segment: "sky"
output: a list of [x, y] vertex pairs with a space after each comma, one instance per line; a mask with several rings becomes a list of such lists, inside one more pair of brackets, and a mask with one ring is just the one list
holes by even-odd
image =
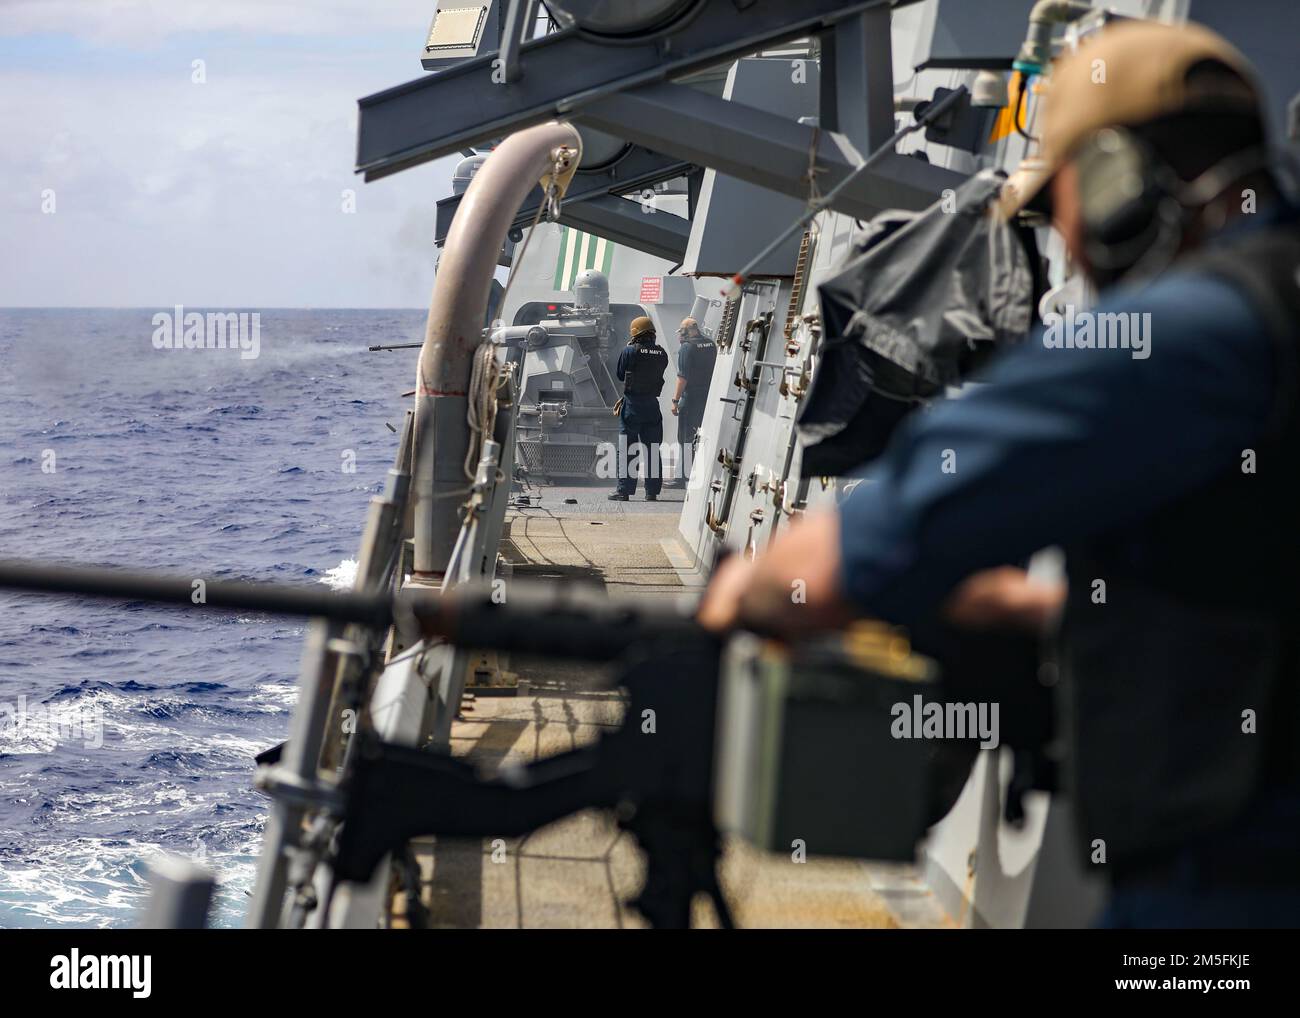
[[353, 173], [357, 98], [423, 75], [418, 55], [436, 4], [426, 0], [0, 0], [0, 307], [426, 307], [433, 280], [435, 202], [449, 193], [455, 155], [368, 184]]

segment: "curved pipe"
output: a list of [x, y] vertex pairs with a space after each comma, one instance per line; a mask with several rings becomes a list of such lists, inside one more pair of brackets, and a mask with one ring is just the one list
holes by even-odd
[[1098, 10], [1084, 0], [1038, 0], [1031, 9], [1026, 38], [1012, 65], [1013, 69], [1028, 74], [1041, 74], [1051, 61], [1051, 36], [1055, 25], [1068, 23]]
[[581, 139], [570, 124], [553, 122], [530, 127], [511, 136], [492, 152], [472, 178], [449, 229], [436, 277], [417, 369], [415, 479], [415, 575], [440, 581], [461, 526], [458, 510], [470, 482], [463, 471], [471, 440], [467, 421], [468, 393], [475, 352], [484, 340], [484, 317], [501, 247], [521, 205], [538, 181], [558, 170], [556, 183], [562, 195], [581, 158]]

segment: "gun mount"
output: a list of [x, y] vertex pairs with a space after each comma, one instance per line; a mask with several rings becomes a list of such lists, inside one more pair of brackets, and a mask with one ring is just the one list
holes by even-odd
[[505, 362], [517, 365], [521, 392], [516, 438], [521, 470], [535, 480], [596, 478], [600, 449], [607, 443], [616, 443], [620, 425], [612, 412], [621, 390], [612, 373], [621, 344], [615, 337], [642, 308], [635, 305], [610, 305], [608, 281], [600, 271], [586, 270], [575, 278], [572, 304], [551, 304], [521, 308], [514, 326], [496, 330], [492, 341], [505, 348]]
[[258, 786], [302, 810], [300, 846], [329, 873], [323, 897], [298, 894], [291, 915], [301, 924], [314, 911], [327, 926], [338, 886], [369, 881], [379, 863], [418, 836], [518, 836], [586, 808], [610, 808], [646, 853], [646, 880], [634, 905], [653, 926], [687, 927], [696, 894], [710, 897], [724, 926], [733, 924], [716, 875], [721, 830], [741, 834], [764, 849], [781, 849], [797, 838], [813, 853], [897, 861], [912, 860], [918, 840], [952, 807], [974, 760], [978, 739], [915, 741], [894, 731], [898, 705], [922, 698], [939, 705], [964, 693], [963, 675], [987, 675], [997, 666], [1006, 677], [1003, 701], [1014, 705], [1000, 739], [1032, 755], [1052, 737], [1032, 641], [953, 634], [934, 640], [942, 655], [935, 661], [914, 651], [905, 632], [876, 622], [783, 647], [750, 633], [721, 638], [702, 629], [683, 610], [615, 601], [581, 585], [516, 585], [505, 604], [491, 587], [464, 583], [439, 595], [426, 591], [331, 593], [308, 588], [215, 581], [207, 585], [206, 603], [194, 604], [189, 579], [0, 562], [0, 587], [160, 602], [191, 610], [259, 610], [353, 625], [380, 632], [389, 627], [462, 646], [621, 664], [618, 684], [627, 694], [622, 724], [594, 742], [490, 779], [443, 751], [398, 745], [363, 724], [334, 764], [296, 772], [273, 753], [259, 771]]

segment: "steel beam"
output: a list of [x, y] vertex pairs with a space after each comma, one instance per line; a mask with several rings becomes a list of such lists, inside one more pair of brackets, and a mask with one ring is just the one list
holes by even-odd
[[506, 0], [507, 5], [502, 34], [502, 68], [506, 82], [512, 83], [518, 80], [521, 75], [519, 53], [524, 34], [532, 28], [535, 16], [535, 0]]
[[[629, 194], [667, 180], [687, 176], [697, 169], [692, 164], [660, 155], [640, 147], [633, 147], [629, 153], [608, 167], [594, 172], [579, 172], [573, 179], [564, 201], [565, 207], [607, 195]], [[435, 244], [442, 246], [456, 210], [461, 202], [462, 195], [452, 195], [437, 201]], [[525, 200], [511, 227], [524, 229], [532, 223], [543, 196], [541, 188], [537, 186]]]
[[691, 226], [687, 219], [664, 211], [646, 212], [639, 202], [613, 195], [603, 195], [586, 201], [563, 204], [559, 222], [606, 239], [615, 243], [648, 253], [674, 263], [680, 263], [685, 256]]
[[873, 8], [889, 9], [891, 0], [801, 0], [797, 5], [784, 0], [702, 0], [698, 11], [675, 30], [647, 41], [613, 46], [574, 29], [523, 42], [518, 52], [520, 79], [504, 81], [496, 51], [359, 100], [357, 170], [372, 180], [549, 119], [567, 116], [577, 107], [603, 95], [674, 78], [726, 62], [766, 46], [822, 32], [846, 18]]
[[[578, 201], [565, 199], [558, 222], [625, 246], [676, 262], [681, 261], [685, 254], [690, 231], [690, 220], [665, 212], [645, 213], [640, 204], [615, 194], [597, 192]], [[437, 244], [442, 247], [459, 202], [459, 196], [453, 196], [437, 202]], [[511, 228], [525, 229], [533, 224], [541, 197], [540, 188], [525, 203]], [[500, 265], [512, 264], [508, 256]]]
[[890, 9], [882, 7], [866, 11], [841, 21], [821, 36], [820, 127], [842, 133], [862, 152], [876, 148], [894, 133], [895, 129]]
[[[684, 161], [693, 162], [789, 196], [809, 198], [808, 170], [811, 155], [815, 156], [817, 189], [823, 195], [849, 175], [864, 158], [843, 134], [809, 127], [768, 112], [725, 100], [681, 85], [659, 84], [601, 98], [583, 106], [573, 118], [579, 125], [595, 128]], [[887, 208], [921, 209], [932, 203], [945, 188], [956, 188], [966, 176], [908, 156], [890, 152], [842, 193], [832, 207], [836, 210], [863, 219]]]

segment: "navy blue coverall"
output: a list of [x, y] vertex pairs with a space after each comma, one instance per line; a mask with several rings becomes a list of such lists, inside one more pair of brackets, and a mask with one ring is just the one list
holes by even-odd
[[[1267, 431], [1275, 382], [1273, 341], [1260, 314], [1239, 289], [1216, 276], [1174, 268], [1147, 285], [1104, 292], [1094, 312], [1150, 313], [1150, 356], [1136, 360], [1129, 349], [1048, 349], [1040, 330], [1001, 357], [964, 393], [911, 416], [840, 506], [842, 589], [847, 598], [876, 617], [903, 624], [931, 615], [958, 582], [977, 570], [1023, 560], [1037, 550], [1124, 526], [1201, 487], [1237, 462]], [[1234, 925], [1247, 907], [1258, 921], [1262, 892], [1215, 883], [1212, 860], [1227, 851], [1242, 861], [1277, 839], [1300, 840], [1300, 788], [1266, 795], [1253, 814], [1209, 843], [1184, 848], [1167, 879], [1144, 886], [1117, 887], [1107, 920], [1110, 925]], [[1273, 888], [1265, 906], [1281, 924], [1292, 925], [1300, 909], [1299, 880], [1286, 892]], [[1284, 210], [1240, 219], [1218, 238], [1258, 228], [1294, 212]], [[1206, 540], [1232, 540], [1232, 535], [1206, 535]]]
[[713, 362], [711, 358], [702, 365], [698, 364], [699, 358], [692, 349], [692, 342], [699, 340], [698, 335], [689, 338], [683, 337], [677, 355], [677, 376], [686, 382], [678, 407], [677, 418], [677, 441], [684, 447], [692, 442], [701, 424], [711, 383]]
[[[619, 455], [618, 493], [631, 497], [636, 491], [638, 469], [646, 473], [646, 496], [657, 498], [662, 486], [662, 465], [660, 461], [660, 445], [663, 440], [663, 419], [658, 397], [650, 394], [624, 394], [620, 416], [621, 426], [626, 445], [626, 457]], [[635, 355], [635, 347], [630, 343], [621, 352], [615, 369], [619, 382], [624, 381], [630, 359]], [[645, 448], [638, 451], [638, 442]]]

